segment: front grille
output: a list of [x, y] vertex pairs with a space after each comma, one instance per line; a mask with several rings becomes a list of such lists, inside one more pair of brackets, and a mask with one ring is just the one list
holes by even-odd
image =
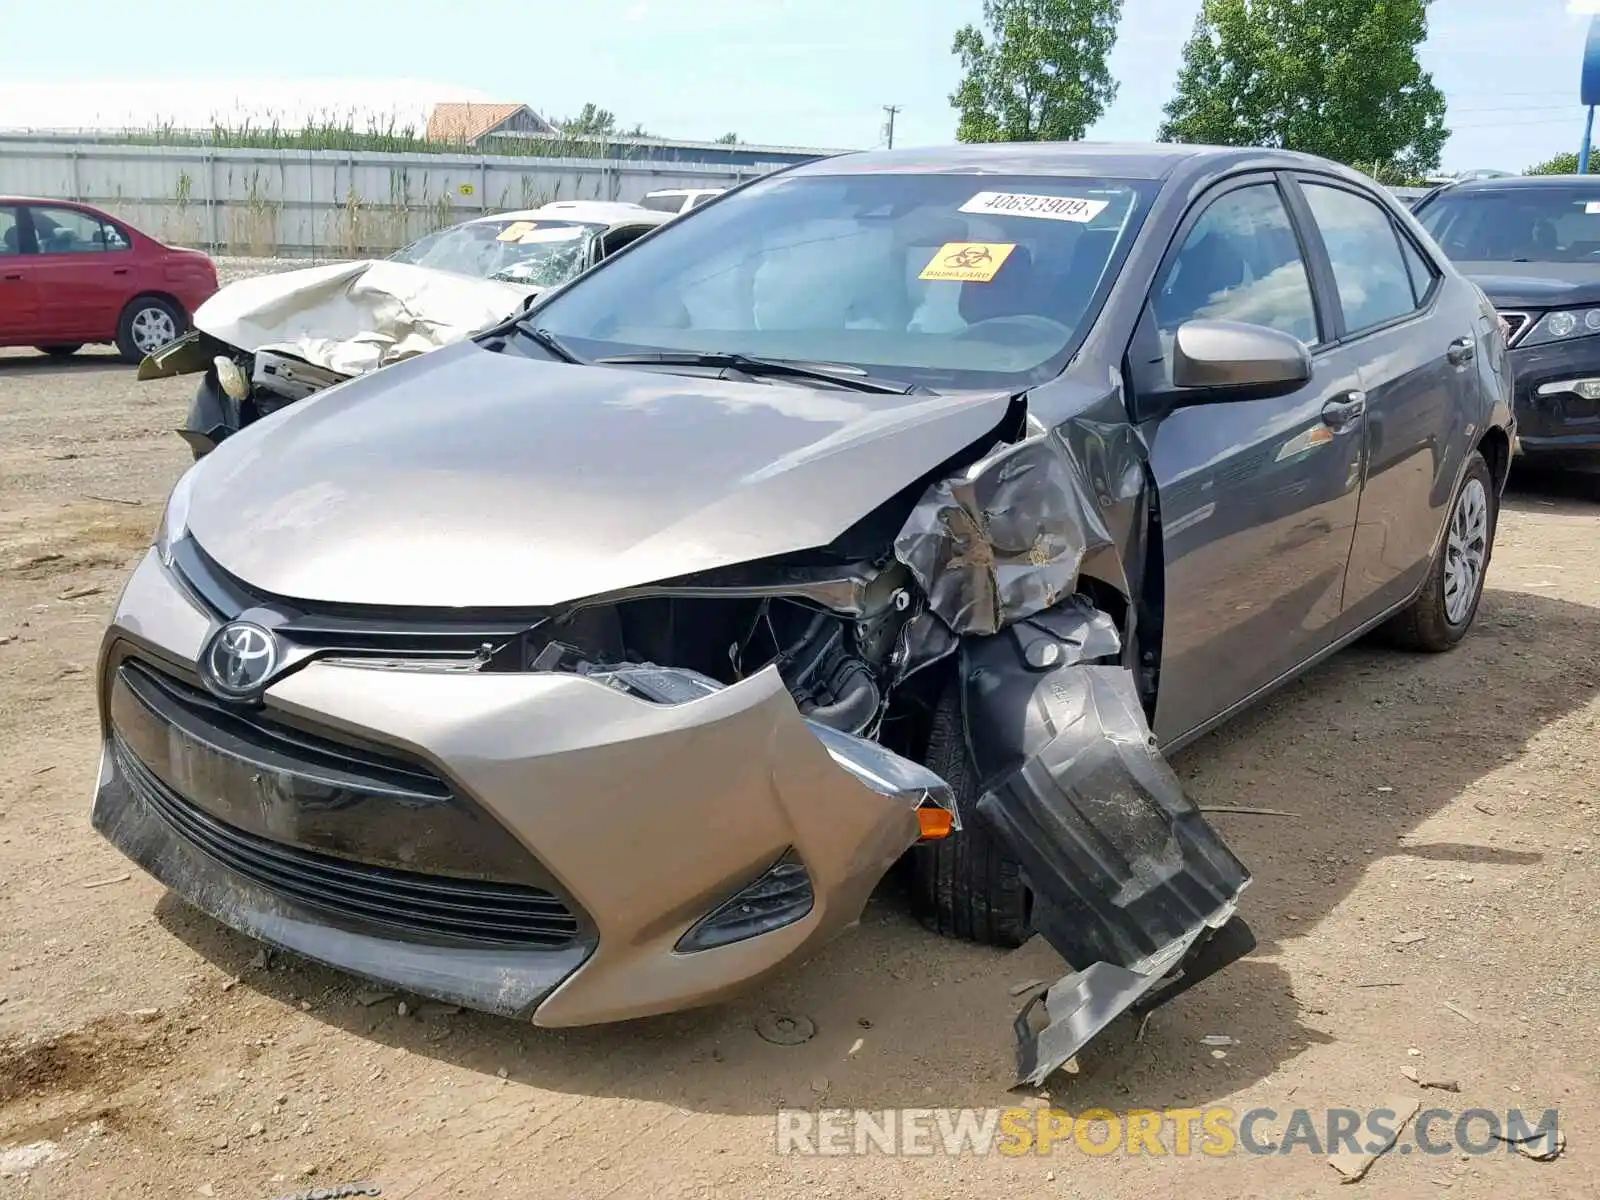
[[232, 753], [260, 765], [284, 769], [327, 786], [422, 800], [449, 798], [452, 792], [446, 782], [423, 764], [383, 748], [325, 738], [274, 719], [260, 710], [227, 705], [205, 690], [169, 672], [157, 670], [139, 661], [125, 660], [118, 673], [137, 697], [167, 722], [197, 733], [206, 741], [226, 747]]
[[256, 836], [221, 821], [181, 797], [150, 771], [119, 737], [113, 737], [113, 755], [131, 793], [185, 842], [249, 881], [289, 901], [359, 925], [388, 927], [413, 940], [436, 939], [451, 943], [496, 944], [555, 950], [573, 943], [579, 931], [575, 916], [557, 895], [535, 887], [441, 877], [381, 868], [328, 857]]

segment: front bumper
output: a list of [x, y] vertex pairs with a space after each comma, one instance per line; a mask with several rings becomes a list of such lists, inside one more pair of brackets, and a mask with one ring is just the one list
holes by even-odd
[[1600, 401], [1554, 385], [1581, 380], [1600, 380], [1600, 335], [1530, 347], [1518, 347], [1509, 351], [1515, 379], [1515, 405], [1520, 453], [1530, 461], [1600, 464]]
[[[681, 705], [656, 705], [579, 676], [390, 669], [347, 661], [313, 660], [269, 687], [259, 713], [233, 714], [196, 685], [195, 665], [217, 621], [150, 553], [131, 577], [104, 641], [99, 670], [103, 752], [92, 822], [103, 835], [183, 898], [234, 929], [376, 981], [548, 1026], [580, 1025], [659, 1013], [720, 1000], [808, 951], [857, 918], [875, 883], [920, 834], [914, 804], [870, 789], [840, 767], [802, 719], [774, 670]], [[769, 932], [690, 953], [677, 948], [688, 930], [791, 851], [805, 864], [815, 898], [804, 916]]]

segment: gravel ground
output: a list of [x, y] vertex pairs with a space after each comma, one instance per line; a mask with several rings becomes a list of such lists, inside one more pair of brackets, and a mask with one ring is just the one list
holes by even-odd
[[[89, 667], [116, 590], [145, 545], [187, 452], [175, 434], [192, 381], [143, 384], [105, 352], [56, 363], [27, 352], [0, 352], [0, 1013], [0, 1196], [268, 1196], [363, 1179], [381, 1183], [384, 1196], [832, 1196], [1299, 1197], [1329, 1194], [1339, 1183], [1322, 1155], [1090, 1156], [1064, 1145], [1053, 1156], [801, 1157], [776, 1154], [773, 1114], [780, 1105], [855, 1109], [1010, 1105], [1012, 987], [1063, 970], [1039, 940], [1009, 954], [941, 941], [920, 930], [892, 889], [871, 903], [862, 924], [814, 960], [730, 1006], [620, 1026], [555, 1032], [391, 998], [375, 1004], [351, 978], [258, 948], [177, 902], [89, 831], [86, 816], [98, 751]], [[1600, 981], [1591, 947], [1600, 907], [1598, 772], [1600, 768], [1600, 507], [1591, 491], [1541, 481], [1509, 497], [1478, 628], [1454, 654], [1416, 658], [1358, 645], [1175, 761], [1201, 804], [1263, 806], [1296, 814], [1213, 818], [1257, 878], [1243, 904], [1260, 949], [1150, 1017], [1117, 1025], [1051, 1085], [1050, 1102], [1068, 1109], [1208, 1106], [1365, 1109], [1397, 1096], [1456, 1111], [1559, 1108], [1569, 1144], [1552, 1164], [1513, 1154], [1386, 1154], [1358, 1186], [1374, 1197], [1600, 1196]], [[808, 1015], [818, 1032], [802, 1046], [769, 1045], [752, 1026], [770, 1011]], [[1421, 1091], [1405, 1070], [1459, 1083], [1460, 1092]], [[1235, 1039], [1215, 1053], [1205, 1036]]]

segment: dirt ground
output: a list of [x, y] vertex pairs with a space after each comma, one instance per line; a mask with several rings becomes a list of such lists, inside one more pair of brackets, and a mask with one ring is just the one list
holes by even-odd
[[[204, 1196], [261, 1198], [361, 1180], [387, 1196], [833, 1196], [1294, 1197], [1328, 1195], [1341, 1185], [1322, 1155], [1089, 1156], [1064, 1146], [1054, 1156], [808, 1157], [776, 1153], [778, 1107], [866, 1109], [1011, 1106], [1013, 986], [1063, 970], [1040, 940], [1010, 954], [940, 941], [916, 926], [891, 888], [822, 956], [728, 1007], [612, 1027], [556, 1032], [392, 998], [374, 1004], [352, 978], [260, 949], [177, 902], [92, 833], [86, 819], [98, 752], [89, 675], [102, 625], [187, 456], [175, 434], [191, 381], [140, 385], [102, 351], [67, 363], [0, 351], [0, 1196]], [[1600, 496], [1573, 485], [1542, 483], [1509, 496], [1478, 627], [1454, 654], [1414, 658], [1364, 644], [1344, 653], [1233, 726], [1179, 755], [1175, 764], [1202, 805], [1258, 805], [1294, 814], [1213, 818], [1256, 878], [1243, 907], [1261, 942], [1255, 953], [1138, 1023], [1119, 1023], [1050, 1086], [1050, 1103], [1071, 1110], [1187, 1107], [1370, 1108], [1399, 1095], [1456, 1111], [1560, 1108], [1566, 1153], [1546, 1164], [1516, 1154], [1388, 1153], [1352, 1191], [1377, 1196], [1600, 1196], [1600, 978], [1592, 945], [1600, 910]], [[817, 1034], [796, 1047], [762, 1041], [753, 1025], [771, 1011], [809, 1016]], [[1460, 1082], [1460, 1093], [1420, 1090], [1401, 1070]], [[1205, 1036], [1228, 1035], [1237, 1043], [1214, 1054]]]

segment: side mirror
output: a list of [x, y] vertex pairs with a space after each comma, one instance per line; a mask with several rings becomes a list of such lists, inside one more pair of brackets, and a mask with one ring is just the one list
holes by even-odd
[[1225, 320], [1197, 319], [1184, 322], [1176, 331], [1173, 352], [1172, 383], [1179, 392], [1173, 399], [1180, 405], [1265, 398], [1287, 394], [1309, 382], [1314, 371], [1307, 347], [1292, 335], [1260, 325]]

